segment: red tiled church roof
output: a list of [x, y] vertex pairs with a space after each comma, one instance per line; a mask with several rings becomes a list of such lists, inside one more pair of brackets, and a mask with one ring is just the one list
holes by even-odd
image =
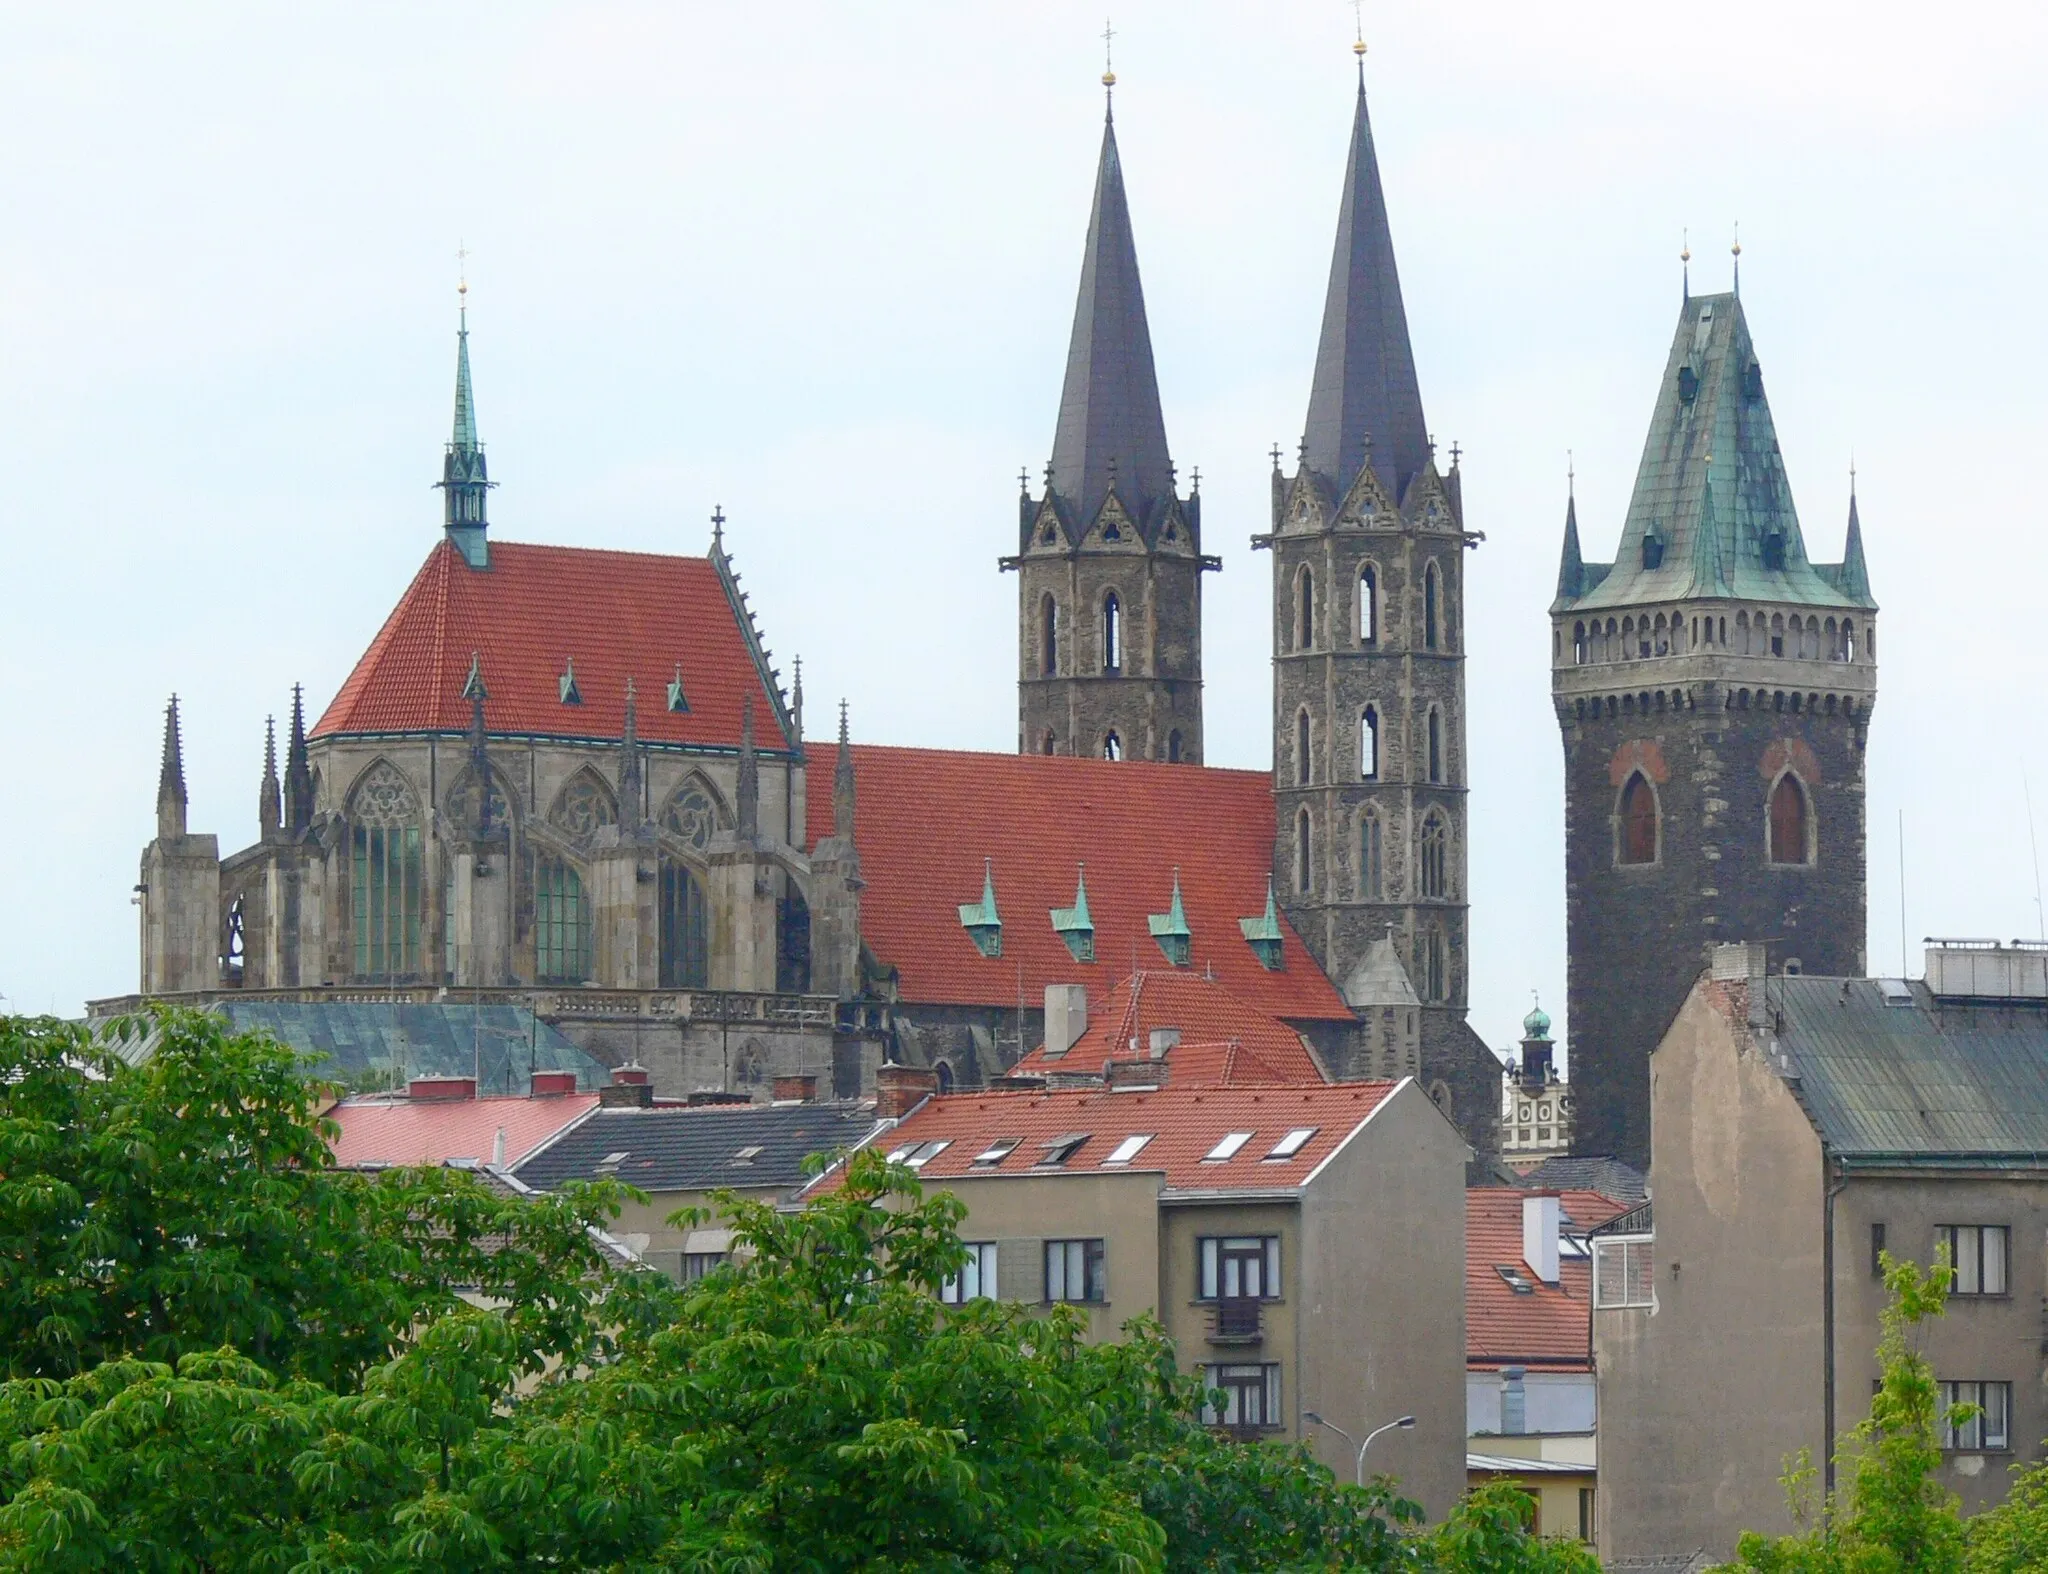
[[[1238, 920], [1265, 912], [1275, 819], [1268, 774], [1185, 765], [855, 745], [852, 750], [858, 801], [855, 836], [866, 886], [861, 897], [862, 936], [881, 963], [898, 968], [903, 999], [918, 1003], [1009, 1007], [1041, 1005], [1046, 984], [1081, 983], [1099, 997], [1132, 968], [1165, 964], [1146, 917], [1168, 912], [1178, 867], [1195, 973], [1207, 971], [1256, 1011], [1288, 1020], [1353, 1020], [1352, 1013], [1283, 917], [1283, 968], [1268, 973], [1243, 937]], [[1074, 903], [1077, 866], [1085, 864], [1097, 962], [1077, 963], [1051, 925], [1050, 911]], [[959, 920], [959, 906], [982, 897], [985, 858], [991, 862], [1002, 932], [1002, 955], [984, 958]], [[808, 831], [813, 844], [831, 833], [835, 745], [809, 745]]]
[[1177, 1030], [1181, 1038], [1164, 1055], [1173, 1085], [1319, 1084], [1329, 1079], [1299, 1033], [1271, 1015], [1244, 1003], [1221, 984], [1190, 970], [1148, 969], [1120, 982], [1105, 1000], [1090, 1000], [1088, 1028], [1065, 1055], [1049, 1056], [1042, 1044], [1014, 1068], [1022, 1075], [1098, 1071], [1104, 1059], [1150, 1060], [1151, 1033], [1160, 1029]]
[[[470, 704], [461, 696], [474, 651], [480, 659], [490, 733], [615, 740], [622, 735], [626, 681], [635, 681], [638, 735], [647, 742], [737, 748], [744, 696], [754, 696], [756, 736], [763, 748], [783, 748], [773, 700], [717, 569], [710, 559], [493, 541], [489, 569], [472, 569], [445, 539], [436, 546], [310, 735], [462, 732], [470, 725]], [[572, 659], [581, 705], [562, 704], [558, 680]], [[679, 666], [687, 711], [667, 710], [667, 689]]]
[[[1506, 1188], [1468, 1189], [1466, 1226], [1468, 1366], [1483, 1369], [1515, 1364], [1533, 1365], [1549, 1371], [1589, 1371], [1590, 1331], [1590, 1265], [1586, 1257], [1561, 1256], [1558, 1285], [1538, 1282], [1523, 1260], [1523, 1202], [1528, 1192]], [[1575, 1190], [1560, 1194], [1562, 1211], [1574, 1233], [1589, 1230], [1626, 1211], [1623, 1205], [1596, 1192]], [[1516, 1271], [1533, 1289], [1520, 1294], [1498, 1271], [1504, 1267]]]

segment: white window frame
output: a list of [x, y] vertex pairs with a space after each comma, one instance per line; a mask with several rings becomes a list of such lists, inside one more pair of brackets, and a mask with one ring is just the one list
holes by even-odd
[[1205, 1155], [1202, 1162], [1224, 1162], [1234, 1157], [1256, 1134], [1252, 1131], [1232, 1131], [1223, 1135]]
[[1292, 1128], [1277, 1141], [1273, 1147], [1264, 1157], [1269, 1160], [1286, 1160], [1294, 1157], [1321, 1131], [1319, 1126]]
[[1593, 1305], [1595, 1310], [1654, 1308], [1654, 1235], [1598, 1236], [1593, 1239]]
[[1102, 1304], [1107, 1302], [1106, 1245], [1101, 1238], [1048, 1239], [1044, 1242], [1045, 1296], [1046, 1303]]
[[1125, 1136], [1115, 1149], [1101, 1161], [1104, 1167], [1129, 1165], [1153, 1138], [1154, 1133], [1134, 1133]]
[[[1202, 1419], [1207, 1426], [1258, 1428], [1264, 1430], [1283, 1430], [1285, 1425], [1282, 1397], [1281, 1364], [1277, 1362], [1204, 1364], [1203, 1373], [1206, 1390]], [[1227, 1377], [1251, 1378], [1255, 1373], [1263, 1380], [1261, 1400], [1263, 1415], [1258, 1421], [1247, 1421], [1231, 1413], [1236, 1406], [1238, 1391], [1224, 1386]], [[1228, 1396], [1226, 1404], [1220, 1407], [1214, 1402], [1213, 1394], [1220, 1391]]]
[[2003, 1298], [2010, 1293], [2010, 1230], [2008, 1225], [1952, 1225], [1936, 1226], [1936, 1251], [1946, 1249], [1951, 1267], [1950, 1296], [1966, 1298]]
[[[1942, 1449], [1953, 1452], [2007, 1452], [2011, 1447], [2013, 1383], [2006, 1381], [1977, 1380], [1942, 1380], [1940, 1386], [1943, 1420]], [[1978, 1413], [1952, 1425], [1948, 1420], [1949, 1411], [1962, 1404], [1975, 1407]]]
[[[1207, 1302], [1225, 1298], [1242, 1299], [1277, 1300], [1282, 1299], [1281, 1260], [1281, 1241], [1278, 1235], [1234, 1237], [1198, 1237], [1197, 1300]], [[1226, 1285], [1222, 1261], [1225, 1251], [1242, 1252], [1261, 1247], [1264, 1253], [1261, 1290], [1254, 1296], [1225, 1297], [1222, 1292]]]
[[940, 1302], [950, 1305], [958, 1305], [971, 1300], [996, 1298], [998, 1282], [998, 1243], [993, 1241], [968, 1241], [962, 1243], [968, 1253], [968, 1260], [957, 1274], [949, 1276], [942, 1282], [939, 1293]]

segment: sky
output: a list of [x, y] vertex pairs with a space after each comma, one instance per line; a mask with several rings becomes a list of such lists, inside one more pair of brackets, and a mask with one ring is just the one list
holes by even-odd
[[[182, 695], [192, 825], [233, 850], [254, 840], [263, 724], [300, 680], [323, 708], [439, 534], [438, 462], [450, 421], [458, 248], [466, 248], [477, 402], [500, 538], [701, 553], [715, 505], [778, 664], [801, 653], [814, 729], [846, 698], [857, 741], [1003, 750], [1015, 736], [1014, 488], [1049, 452], [1101, 127], [1099, 4], [371, 3], [0, 4], [0, 991], [6, 1009], [65, 1012], [137, 984], [134, 878], [153, 820], [163, 702]], [[2037, 283], [2048, 247], [2048, 8], [1990, 1], [1726, 0], [1708, 12], [1621, 0], [1372, 4], [1363, 6], [1374, 122], [1429, 425], [1463, 448], [1467, 526], [1484, 534], [1468, 582], [1473, 1025], [1506, 1046], [1536, 990], [1563, 1027], [1562, 753], [1549, 699], [1547, 622], [1571, 460], [1588, 556], [1612, 555], [1680, 300], [1679, 247], [1689, 234], [1695, 289], [1724, 289], [1739, 222], [1744, 298], [1811, 555], [1838, 558], [1853, 456], [1879, 617], [1881, 669], [1869, 750], [1870, 967], [1892, 974], [1923, 936], [2041, 934], [2030, 783], [2048, 778], [2038, 707], [2048, 343]], [[1205, 588], [1206, 727], [1211, 764], [1270, 764], [1269, 563], [1248, 541], [1267, 526], [1267, 450], [1301, 432], [1354, 92], [1353, 7], [1339, 0], [1124, 0], [1114, 14], [1117, 122], [1174, 460], [1203, 472], [1205, 546], [1225, 563]]]

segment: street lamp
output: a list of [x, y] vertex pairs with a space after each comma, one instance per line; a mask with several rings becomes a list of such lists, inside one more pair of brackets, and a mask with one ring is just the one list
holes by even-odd
[[[1414, 1429], [1417, 1419], [1410, 1414], [1383, 1425], [1368, 1433], [1363, 1442], [1356, 1442], [1355, 1471], [1355, 1484], [1362, 1487], [1364, 1482], [1363, 1469], [1367, 1450], [1373, 1440], [1387, 1431], [1397, 1429]], [[1303, 1418], [1309, 1423], [1321, 1426], [1344, 1438], [1348, 1444], [1355, 1441], [1348, 1432], [1311, 1410], [1303, 1412]]]

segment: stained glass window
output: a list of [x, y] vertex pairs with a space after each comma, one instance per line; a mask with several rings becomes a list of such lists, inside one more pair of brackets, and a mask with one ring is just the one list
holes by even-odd
[[578, 871], [563, 858], [543, 855], [536, 859], [535, 898], [536, 959], [539, 982], [551, 984], [582, 983], [590, 977], [590, 927], [587, 906]]
[[417, 974], [421, 965], [421, 919], [424, 871], [418, 800], [402, 774], [382, 761], [366, 774], [353, 795], [349, 814], [351, 842], [351, 922], [356, 976], [368, 979], [393, 980]]

